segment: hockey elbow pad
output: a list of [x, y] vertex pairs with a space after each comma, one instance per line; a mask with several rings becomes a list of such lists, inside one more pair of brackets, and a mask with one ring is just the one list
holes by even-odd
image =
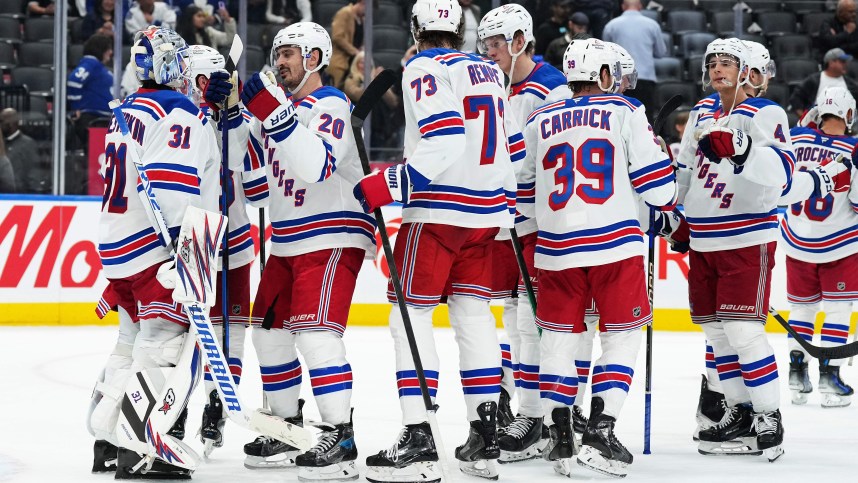
[[407, 203], [410, 190], [408, 175], [404, 165], [396, 165], [370, 174], [361, 179], [354, 188], [353, 192], [355, 197], [361, 204], [365, 211], [369, 213], [378, 208], [396, 201]]

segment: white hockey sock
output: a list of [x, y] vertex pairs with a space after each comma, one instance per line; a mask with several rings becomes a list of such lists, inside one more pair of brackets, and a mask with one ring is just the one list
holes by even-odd
[[[394, 341], [396, 374], [399, 399], [403, 415], [403, 425], [416, 424], [427, 421], [426, 411], [399, 307], [394, 305], [390, 314], [389, 327]], [[434, 402], [438, 384], [439, 359], [436, 350], [432, 327], [432, 313], [435, 307], [414, 307], [409, 306], [408, 311], [430, 395]], [[499, 348], [496, 343], [495, 348], [499, 353]]]
[[[502, 357], [502, 364], [503, 374], [501, 384], [502, 388], [512, 397], [520, 385], [519, 376], [520, 372], [519, 361], [521, 340], [517, 323], [518, 298], [506, 298], [504, 301], [502, 320], [506, 334], [500, 336], [500, 345]], [[493, 324], [495, 319], [492, 315], [491, 319]]]
[[777, 364], [774, 356], [774, 352], [766, 337], [763, 324], [757, 322], [733, 321], [724, 321], [724, 331], [731, 346], [737, 351], [741, 367], [742, 377], [750, 395], [751, 401], [756, 412], [766, 412], [775, 410], [779, 408], [779, 390]]
[[575, 405], [582, 407], [584, 402], [589, 381], [592, 362], [593, 345], [598, 329], [599, 315], [588, 315], [585, 313], [584, 319], [586, 332], [580, 333], [575, 350], [575, 365], [577, 373], [578, 391]]
[[[846, 344], [851, 323], [852, 301], [832, 301], [824, 300], [823, 305], [825, 313], [825, 319], [821, 331], [821, 346], [826, 347], [834, 347]], [[829, 365], [834, 366], [838, 366], [842, 365], [845, 359], [830, 359]]]
[[576, 346], [577, 346], [582, 334], [574, 334], [570, 332], [543, 330], [540, 340], [540, 365], [539, 384], [542, 408], [548, 424], [553, 423], [551, 416], [554, 408], [567, 407], [574, 405], [578, 391], [578, 384], [575, 365]]
[[530, 417], [540, 417], [544, 414], [540, 399], [539, 381], [540, 365], [540, 338], [529, 299], [526, 297], [519, 299], [517, 318], [518, 331], [521, 339], [521, 346], [519, 352], [519, 404], [517, 413]]
[[[235, 383], [239, 385], [242, 373], [245, 347], [246, 329], [245, 324], [231, 323], [229, 327], [229, 368]], [[204, 380], [205, 382], [205, 390], [207, 394], [216, 389], [215, 385], [210, 374], [208, 366], [205, 366]], [[223, 325], [214, 325], [213, 328], [218, 341], [222, 344], [223, 338]]]
[[297, 356], [294, 335], [285, 329], [265, 329], [254, 326], [251, 336], [260, 367], [263, 389], [269, 407], [274, 415], [284, 418], [295, 417], [298, 413], [299, 408], [298, 403], [302, 378], [302, 369]]
[[707, 385], [710, 390], [723, 394], [723, 391], [717, 369], [714, 350], [707, 340], [705, 343], [706, 348], [705, 363], [707, 379]]
[[486, 315], [490, 312], [488, 302], [467, 296], [456, 295], [448, 297], [449, 316], [459, 350], [460, 374], [469, 421], [480, 420], [476, 409], [483, 402], [498, 402], [501, 378], [501, 359], [499, 347], [497, 343], [497, 333], [494, 324], [488, 324]]
[[641, 344], [643, 331], [639, 329], [615, 332], [600, 332], [602, 354], [593, 366], [591, 389], [592, 397], [601, 397], [605, 404], [604, 414], [617, 418], [622, 408], [632, 382], [636, 360]]
[[340, 424], [349, 422], [350, 416], [352, 385], [352, 370], [345, 357], [346, 353], [345, 346], [339, 334], [327, 331], [304, 331], [295, 334], [297, 346], [307, 366], [314, 395], [322, 420], [331, 424]]
[[733, 406], [751, 401], [750, 395], [742, 377], [738, 354], [728, 341], [722, 322], [709, 322], [700, 325], [704, 331], [708, 342], [714, 349], [716, 368], [722, 391], [729, 406]]
[[[814, 334], [814, 326], [816, 315], [820, 309], [820, 303], [812, 303], [810, 304], [792, 304], [791, 307], [790, 317], [788, 322], [791, 327], [808, 342], [812, 342]], [[804, 353], [805, 360], [808, 360], [809, 356], [807, 352], [795, 341], [791, 334], [787, 334], [789, 351], [798, 350]]]

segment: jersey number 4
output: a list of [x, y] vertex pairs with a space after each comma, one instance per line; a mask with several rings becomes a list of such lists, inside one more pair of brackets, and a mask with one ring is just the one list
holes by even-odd
[[102, 207], [102, 211], [107, 207], [107, 212], [120, 214], [127, 212], [127, 204], [128, 198], [124, 196], [126, 183], [126, 158], [127, 146], [123, 143], [117, 147], [113, 142], [107, 145], [105, 152], [105, 186], [103, 194]]
[[[588, 139], [575, 149], [570, 144], [566, 143], [555, 145], [549, 148], [542, 161], [542, 166], [545, 171], [557, 168], [554, 172], [554, 183], [559, 188], [548, 196], [548, 204], [552, 210], [558, 211], [564, 208], [575, 193], [587, 204], [604, 204], [613, 194], [613, 177], [614, 147], [608, 139]], [[594, 183], [575, 186], [575, 176], [576, 172]]]

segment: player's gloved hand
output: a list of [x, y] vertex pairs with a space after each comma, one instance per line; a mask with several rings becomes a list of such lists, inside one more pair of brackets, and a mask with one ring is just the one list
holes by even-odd
[[361, 204], [366, 213], [370, 213], [375, 209], [389, 204], [395, 201], [407, 202], [410, 191], [410, 186], [407, 171], [405, 165], [395, 165], [363, 177], [353, 189], [354, 196]]
[[818, 122], [818, 110], [816, 105], [814, 105], [801, 116], [797, 123], [797, 126], [802, 127], [817, 128]]
[[703, 135], [699, 141], [699, 147], [704, 156], [712, 162], [718, 164], [723, 158], [727, 158], [735, 166], [743, 166], [747, 160], [752, 143], [751, 139], [747, 134], [740, 130], [718, 126], [710, 129]]
[[218, 111], [223, 107], [224, 100], [229, 96], [233, 87], [231, 83], [229, 74], [225, 71], [214, 71], [209, 76], [209, 80], [203, 95], [205, 100], [213, 110]]
[[272, 72], [263, 73], [257, 72], [244, 84], [241, 94], [241, 98], [247, 108], [255, 117], [261, 121], [266, 132], [278, 141], [285, 139], [292, 131], [297, 121], [294, 105], [277, 83]]
[[827, 158], [821, 161], [820, 166], [831, 179], [833, 184], [832, 191], [839, 192], [847, 192], [851, 184], [851, 173], [853, 165], [850, 157], [840, 155], [835, 158]]
[[689, 249], [689, 240], [690, 238], [689, 227], [683, 215], [678, 209], [674, 208], [671, 212], [656, 211], [655, 221], [651, 229], [654, 234], [665, 239], [670, 245], [672, 250], [679, 253], [686, 253]]
[[175, 259], [165, 262], [160, 265], [156, 275], [156, 278], [163, 287], [167, 289], [173, 289], [176, 287], [177, 275], [176, 264]]

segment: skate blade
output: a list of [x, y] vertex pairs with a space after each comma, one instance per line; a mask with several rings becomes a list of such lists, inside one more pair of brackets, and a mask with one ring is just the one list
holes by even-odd
[[532, 459], [540, 457], [544, 449], [548, 442], [547, 440], [541, 440], [522, 451], [508, 451], [502, 450], [497, 463], [504, 464], [508, 464]]
[[803, 405], [807, 403], [808, 397], [808, 393], [803, 393], [797, 390], [791, 390], [791, 403], [794, 405]]
[[298, 451], [289, 451], [267, 457], [262, 457], [246, 455], [244, 462], [244, 466], [249, 469], [256, 470], [263, 469], [261, 470], [295, 467], [295, 459], [299, 453]]
[[553, 469], [557, 474], [568, 477], [572, 478], [572, 469], [574, 465], [574, 458], [562, 458], [557, 460], [551, 461]]
[[441, 480], [441, 474], [435, 462], [417, 462], [402, 468], [388, 467], [369, 467], [365, 478], [372, 483], [439, 483]]
[[469, 462], [459, 461], [459, 469], [466, 475], [492, 480], [498, 480], [498, 474], [497, 467], [494, 460], [479, 460], [477, 461]]
[[774, 462], [785, 453], [781, 445], [779, 445], [774, 447], [763, 450], [763, 453], [769, 462]]
[[851, 395], [840, 395], [829, 393], [823, 393], [823, 397], [820, 405], [824, 408], [833, 408], [846, 407], [851, 404]]
[[703, 455], [712, 456], [757, 456], [762, 454], [762, 451], [756, 448], [756, 438], [752, 437], [745, 437], [730, 441], [722, 442], [717, 442], [699, 441], [698, 452]]
[[359, 473], [355, 466], [353, 461], [349, 461], [320, 467], [300, 467], [298, 474], [298, 480], [304, 482], [327, 481], [349, 481], [358, 479]]
[[203, 457], [206, 461], [208, 461], [210, 456], [214, 449], [214, 440], [205, 439], [203, 440], [204, 444]]
[[607, 459], [595, 448], [588, 446], [583, 446], [578, 455], [578, 464], [583, 467], [604, 475], [618, 478], [622, 478], [626, 476], [628, 472], [628, 464], [621, 462]]

